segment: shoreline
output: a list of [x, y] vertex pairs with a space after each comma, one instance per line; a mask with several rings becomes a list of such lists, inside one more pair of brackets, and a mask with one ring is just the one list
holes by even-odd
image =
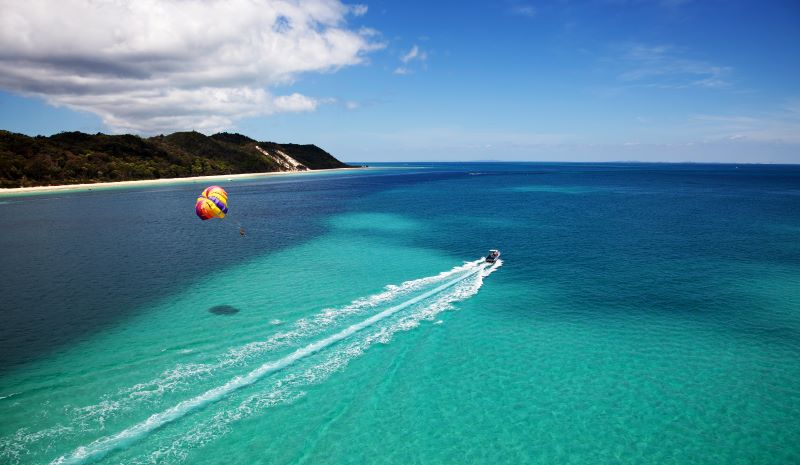
[[357, 170], [362, 170], [366, 167], [354, 167], [321, 169], [302, 171], [281, 171], [258, 173], [250, 173], [186, 177], [178, 178], [165, 178], [142, 180], [121, 181], [77, 184], [39, 186], [11, 188], [0, 188], [0, 197], [6, 196], [69, 191], [86, 191], [116, 188], [121, 187], [134, 187], [167, 184], [186, 184], [210, 181], [217, 181], [238, 180], [251, 178], [255, 179], [265, 177], [285, 175], [299, 175], [326, 172]]

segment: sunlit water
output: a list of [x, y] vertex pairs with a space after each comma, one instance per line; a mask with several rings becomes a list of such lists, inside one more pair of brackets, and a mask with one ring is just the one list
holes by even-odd
[[[194, 184], [1, 198], [0, 219], [3, 274], [0, 337], [0, 463], [247, 464], [479, 463], [483, 464], [800, 463], [800, 168], [784, 166], [585, 164], [427, 164], [219, 183], [230, 193], [230, 216], [203, 223], [193, 215], [194, 200], [205, 185]], [[503, 251], [503, 262], [488, 266], [479, 259], [492, 247]]]

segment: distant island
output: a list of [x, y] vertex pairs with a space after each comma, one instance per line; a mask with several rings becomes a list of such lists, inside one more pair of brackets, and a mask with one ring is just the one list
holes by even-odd
[[241, 134], [220, 133], [209, 136], [196, 132], [182, 132], [145, 138], [134, 135], [87, 134], [80, 132], [64, 132], [50, 136], [31, 136], [0, 130], [0, 188], [10, 188], [188, 177], [344, 168], [350, 167], [316, 145], [283, 144], [257, 141]]

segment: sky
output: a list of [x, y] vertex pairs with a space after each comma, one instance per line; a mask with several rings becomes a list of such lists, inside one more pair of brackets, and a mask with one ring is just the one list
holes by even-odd
[[800, 163], [800, 1], [648, 0], [537, 1], [529, 0], [391, 1], [285, 0], [0, 0], [0, 129], [32, 135], [49, 135], [63, 131], [130, 133], [146, 136], [191, 130], [207, 133], [237, 132], [262, 141], [315, 144], [345, 161], [632, 161], [770, 163]]

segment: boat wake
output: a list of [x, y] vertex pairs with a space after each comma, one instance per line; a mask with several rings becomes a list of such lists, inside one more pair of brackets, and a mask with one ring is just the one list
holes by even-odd
[[[390, 342], [395, 333], [418, 327], [422, 321], [435, 321], [438, 314], [451, 308], [453, 303], [472, 297], [482, 285], [483, 279], [502, 265], [502, 261], [491, 264], [476, 260], [433, 276], [388, 286], [380, 293], [356, 300], [340, 308], [326, 309], [311, 317], [302, 319], [264, 340], [229, 349], [213, 363], [179, 365], [154, 379], [128, 387], [94, 405], [73, 409], [73, 418], [81, 428], [62, 428], [57, 431], [75, 438], [96, 436], [104, 430], [105, 420], [126, 410], [162, 408], [145, 419], [114, 434], [103, 436], [54, 459], [50, 465], [91, 463], [115, 451], [119, 453], [132, 444], [148, 438], [154, 431], [218, 402], [218, 410], [208, 417], [204, 416], [188, 428], [176, 427], [158, 435], [158, 440], [144, 454], [126, 457], [124, 463], [176, 463], [186, 460], [191, 451], [229, 432], [232, 423], [259, 413], [270, 407], [290, 403], [304, 396], [303, 388], [323, 381], [342, 369], [376, 343], [383, 344]], [[181, 392], [181, 387], [199, 378], [206, 379], [210, 374], [227, 368], [244, 366], [255, 359], [256, 366], [210, 389], [164, 408], [159, 407]], [[289, 350], [288, 354], [277, 353], [271, 361], [257, 361], [255, 357], [268, 355], [279, 350]], [[25, 437], [8, 440], [30, 444], [25, 438], [35, 433], [21, 432]], [[245, 390], [259, 381], [268, 383], [262, 388]], [[245, 396], [232, 396], [237, 391], [243, 391]], [[308, 358], [312, 363], [297, 363]], [[360, 315], [360, 321], [352, 322]]]
[[[279, 332], [264, 340], [256, 341], [228, 349], [212, 363], [191, 363], [179, 364], [150, 380], [127, 387], [93, 405], [76, 408], [72, 412], [75, 423], [80, 424], [83, 430], [96, 429], [103, 429], [108, 421], [121, 414], [139, 409], [146, 405], [157, 407], [165, 395], [182, 391], [199, 379], [208, 378], [216, 373], [233, 367], [244, 366], [250, 361], [269, 353], [294, 347], [311, 337], [320, 335], [343, 320], [362, 315], [415, 293], [433, 285], [464, 274], [482, 265], [483, 259], [469, 262], [433, 276], [407, 281], [397, 285], [387, 285], [382, 292], [357, 299], [345, 306], [338, 308], [327, 308], [307, 318], [301, 318], [284, 331]], [[272, 319], [271, 324], [276, 325]]]

